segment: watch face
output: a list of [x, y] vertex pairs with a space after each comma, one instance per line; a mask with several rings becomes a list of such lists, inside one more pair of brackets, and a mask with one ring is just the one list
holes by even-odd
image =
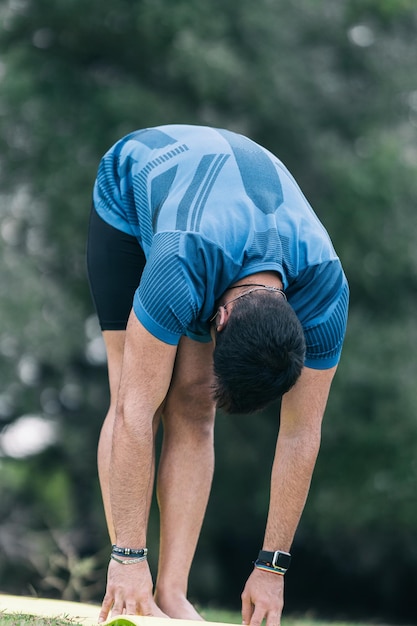
[[291, 556], [289, 554], [285, 554], [285, 553], [280, 552], [275, 555], [273, 566], [280, 567], [288, 570], [291, 560]]

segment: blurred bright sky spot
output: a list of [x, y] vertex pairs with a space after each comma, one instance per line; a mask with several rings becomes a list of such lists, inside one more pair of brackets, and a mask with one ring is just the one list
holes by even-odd
[[86, 348], [86, 357], [88, 361], [92, 364], [98, 365], [106, 363], [107, 358], [105, 345], [103, 339], [100, 337], [96, 337], [88, 342]]
[[24, 355], [19, 361], [17, 367], [20, 380], [25, 384], [31, 386], [37, 384], [40, 374], [40, 367], [38, 361], [33, 357], [29, 355]]
[[348, 35], [351, 42], [360, 47], [367, 47], [372, 45], [375, 41], [375, 37], [371, 29], [367, 25], [359, 24], [349, 28]]
[[24, 415], [6, 428], [3, 431], [0, 435], [0, 455], [16, 458], [22, 458], [38, 454], [57, 441], [57, 424], [36, 415]]
[[90, 315], [85, 322], [85, 332], [87, 343], [85, 350], [87, 360], [92, 364], [99, 365], [106, 363], [107, 357], [105, 345], [102, 336], [98, 320], [96, 315]]

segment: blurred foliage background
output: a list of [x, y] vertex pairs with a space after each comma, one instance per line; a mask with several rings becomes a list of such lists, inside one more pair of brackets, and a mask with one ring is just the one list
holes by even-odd
[[[329, 231], [346, 270], [351, 288], [351, 312], [344, 352], [326, 414], [322, 447], [306, 509], [293, 546], [294, 562], [287, 576], [286, 612], [405, 621], [415, 618], [417, 579], [417, 393], [416, 388], [417, 208], [417, 8], [414, 0], [213, 0], [204, 3], [197, 0], [0, 0], [0, 478], [0, 591], [99, 601], [104, 591], [109, 545], [102, 511], [95, 464], [97, 439], [108, 401], [105, 355], [87, 286], [84, 256], [91, 192], [99, 158], [116, 139], [136, 128], [178, 122], [214, 125], [245, 133], [275, 152], [289, 167]], [[190, 597], [199, 604], [240, 609], [240, 593], [262, 540], [269, 496], [269, 475], [278, 423], [276, 407], [261, 416], [229, 418], [219, 414], [216, 435], [217, 467], [212, 496], [191, 577]], [[149, 534], [153, 569], [156, 565], [158, 518], [154, 507]]]

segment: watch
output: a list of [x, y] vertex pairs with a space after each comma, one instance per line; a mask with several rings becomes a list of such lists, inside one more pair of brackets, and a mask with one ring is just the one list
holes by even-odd
[[286, 571], [289, 567], [291, 562], [291, 557], [290, 553], [278, 550], [274, 552], [270, 551], [260, 550], [258, 556], [258, 561], [262, 562], [270, 567]]

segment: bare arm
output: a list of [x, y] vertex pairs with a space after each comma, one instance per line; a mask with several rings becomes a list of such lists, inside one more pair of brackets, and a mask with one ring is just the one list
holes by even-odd
[[[336, 368], [321, 371], [305, 368], [296, 385], [283, 397], [281, 411], [281, 421], [271, 479], [270, 505], [263, 548], [269, 551], [281, 550], [289, 551], [307, 497], [320, 444], [321, 425], [331, 384]], [[255, 569], [249, 578], [242, 596], [242, 612], [243, 622], [255, 626], [259, 626], [265, 617], [267, 621], [266, 626], [277, 626], [280, 622], [280, 618], [283, 606], [283, 576]]]
[[[110, 495], [117, 545], [121, 547], [141, 548], [146, 546], [147, 516], [147, 502], [153, 474], [152, 469], [154, 450], [152, 424], [155, 413], [164, 400], [170, 385], [177, 348], [164, 343], [155, 338], [143, 327], [134, 314], [131, 314], [127, 329], [122, 371], [113, 437], [110, 478]], [[109, 566], [107, 590], [100, 616], [102, 622], [113, 607], [112, 614], [117, 615], [125, 611], [130, 614], [161, 615], [152, 598], [152, 582], [147, 562], [130, 565], [124, 565], [111, 561]]]

